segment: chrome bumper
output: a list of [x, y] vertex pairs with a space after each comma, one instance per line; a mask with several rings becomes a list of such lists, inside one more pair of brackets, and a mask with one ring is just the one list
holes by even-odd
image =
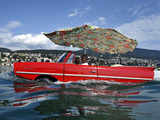
[[159, 81], [160, 81], [160, 70], [156, 69], [154, 71], [154, 80]]

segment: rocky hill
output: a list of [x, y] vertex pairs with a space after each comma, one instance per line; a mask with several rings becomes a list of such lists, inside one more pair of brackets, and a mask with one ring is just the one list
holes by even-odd
[[0, 47], [0, 52], [13, 52], [9, 49], [7, 48], [4, 48]]
[[143, 49], [137, 48], [134, 50], [135, 51], [131, 53], [131, 52], [124, 55], [130, 57], [134, 56], [138, 58], [152, 59], [160, 60], [160, 50], [153, 50]]

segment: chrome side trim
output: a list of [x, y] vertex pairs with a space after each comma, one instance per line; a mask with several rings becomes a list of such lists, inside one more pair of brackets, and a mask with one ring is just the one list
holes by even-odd
[[60, 73], [48, 73], [36, 72], [29, 72], [21, 71], [17, 71], [16, 73], [29, 74], [35, 74], [48, 75], [64, 75]]
[[145, 78], [138, 78], [128, 77], [124, 77], [112, 76], [98, 76], [98, 77], [102, 78], [100, 77], [105, 78], [109, 78], [122, 79], [127, 79], [140, 80], [151, 80], [153, 79]]
[[139, 80], [149, 80], [150, 81], [154, 79], [144, 78], [140, 78], [126, 77], [110, 76], [103, 76], [91, 75], [77, 74], [69, 74], [55, 73], [49, 73], [35, 72], [28, 72], [22, 71], [18, 71], [15, 73], [29, 74], [35, 74], [48, 75], [59, 75], [70, 76], [74, 76], [79, 77], [77, 76], [82, 77], [92, 77], [103, 78], [107, 78], [120, 79], [126, 79]]

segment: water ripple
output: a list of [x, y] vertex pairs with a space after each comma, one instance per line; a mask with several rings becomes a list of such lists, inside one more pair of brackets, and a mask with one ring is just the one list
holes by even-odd
[[155, 119], [160, 116], [159, 114], [160, 100], [160, 83], [149, 83], [141, 85], [111, 85], [102, 81], [101, 82], [91, 81], [73, 83], [69, 83], [65, 84], [64, 83], [48, 85], [44, 85], [33, 82], [26, 81], [21, 79], [17, 79], [12, 73], [13, 72], [5, 71], [2, 73], [0, 73], [0, 115], [1, 119], [10, 119], [23, 120], [41, 119], [45, 120], [62, 119], [78, 119], [91, 120], [95, 119], [98, 120], [109, 119], [113, 119], [117, 120], [120, 119], [131, 120], [138, 119], [145, 120], [149, 120], [149, 118]]

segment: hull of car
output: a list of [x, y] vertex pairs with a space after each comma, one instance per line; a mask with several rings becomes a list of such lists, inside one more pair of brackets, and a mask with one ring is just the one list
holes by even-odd
[[22, 77], [26, 79], [35, 80], [40, 76], [49, 76], [61, 82], [74, 82], [88, 80], [95, 80], [108, 82], [113, 83], [142, 83], [155, 80], [154, 79], [154, 75], [155, 73], [154, 70], [156, 70], [152, 67], [147, 67], [127, 66], [119, 66], [115, 67], [105, 66], [100, 66], [80, 65], [63, 63], [53, 63], [33, 62], [16, 62], [18, 63], [14, 63], [14, 72], [16, 76]]

